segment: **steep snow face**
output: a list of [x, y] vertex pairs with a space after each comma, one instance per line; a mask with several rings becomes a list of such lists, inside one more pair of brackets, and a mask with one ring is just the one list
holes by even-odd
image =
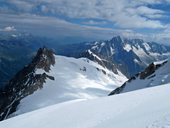
[[110, 97], [106, 97], [92, 100], [82, 101], [69, 102], [55, 105], [35, 111], [28, 113], [0, 122], [0, 127], [5, 128], [55, 128], [53, 127], [62, 128], [114, 128], [112, 127], [119, 128], [169, 128], [170, 116], [170, 104], [169, 100], [170, 94], [170, 84], [166, 84], [168, 85], [163, 85], [158, 87], [150, 88], [132, 92], [116, 95]]
[[16, 115], [30, 111], [50, 105], [66, 101], [78, 99], [90, 99], [103, 96], [107, 96], [108, 93], [119, 86], [124, 82], [127, 80], [125, 76], [118, 71], [118, 74], [114, 74], [114, 73], [104, 68], [98, 64], [91, 61], [89, 59], [83, 58], [78, 59], [61, 56], [55, 56], [55, 62], [56, 62], [54, 66], [51, 66], [51, 69], [49, 73], [41, 69], [37, 69], [35, 73], [37, 74], [41, 74], [45, 73], [50, 76], [53, 76], [55, 80], [53, 80], [47, 79], [45, 85], [44, 83], [43, 88], [37, 91], [21, 100], [16, 112], [12, 114], [12, 116]]

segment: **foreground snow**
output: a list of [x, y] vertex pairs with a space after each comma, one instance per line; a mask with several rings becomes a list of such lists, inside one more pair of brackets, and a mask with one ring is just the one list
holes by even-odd
[[170, 94], [170, 83], [165, 85], [159, 86], [126, 93], [112, 96], [108, 97], [100, 98], [91, 100], [75, 102], [68, 102], [51, 106], [35, 111], [28, 113], [0, 122], [0, 127], [3, 128], [62, 128], [114, 128], [112, 127], [119, 128], [170, 128], [170, 104], [169, 100]]
[[[60, 56], [55, 56], [55, 59], [56, 63], [51, 69], [49, 73], [45, 72], [49, 75], [52, 76], [56, 79], [54, 80], [47, 79], [45, 85], [44, 83], [43, 88], [37, 91], [33, 94], [28, 96], [22, 100], [21, 101], [18, 107], [16, 112], [9, 116], [13, 116], [17, 115], [47, 106], [67, 101], [78, 99], [90, 99], [108, 95], [111, 91], [119, 86], [124, 82], [127, 80], [125, 76], [119, 72], [116, 74], [104, 68], [98, 64], [85, 58], [83, 58], [77, 59], [68, 57]], [[45, 71], [41, 69], [37, 69], [36, 74], [43, 74]]]

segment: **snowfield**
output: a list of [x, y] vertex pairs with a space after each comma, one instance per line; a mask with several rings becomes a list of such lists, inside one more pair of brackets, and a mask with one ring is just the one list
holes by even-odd
[[0, 128], [59, 128], [170, 128], [170, 104], [169, 100], [170, 94], [170, 83], [165, 85], [159, 86], [126, 93], [116, 95], [112, 96], [89, 100], [83, 101], [75, 101], [58, 104], [41, 109], [28, 113], [11, 118], [4, 121], [0, 122]]
[[[56, 79], [54, 80], [47, 79], [45, 84], [44, 84], [42, 89], [40, 89], [37, 91], [21, 100], [16, 112], [11, 115], [10, 116], [10, 117], [41, 108], [58, 103], [59, 103], [72, 100], [81, 99], [91, 99], [99, 97], [106, 96], [114, 89], [122, 85], [127, 79], [122, 73], [118, 71], [118, 74], [114, 74], [114, 73], [110, 71], [96, 63], [85, 58], [75, 59], [75, 58], [60, 56], [55, 56], [55, 61], [56, 61], [55, 65], [51, 67], [51, 69], [49, 73], [45, 72], [49, 75], [52, 76]], [[45, 71], [41, 69], [37, 69], [35, 74], [43, 74]]]

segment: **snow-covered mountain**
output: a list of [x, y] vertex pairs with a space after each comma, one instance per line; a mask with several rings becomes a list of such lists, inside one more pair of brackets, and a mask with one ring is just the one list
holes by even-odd
[[31, 111], [40, 108], [62, 102], [77, 99], [90, 99], [98, 97], [105, 96], [112, 90], [118, 87], [128, 79], [119, 71], [119, 70], [115, 68], [115, 73], [92, 61], [86, 58], [80, 58], [78, 59], [61, 56], [54, 55], [53, 51], [49, 50], [46, 48], [42, 48], [38, 50], [37, 54], [31, 63], [20, 71], [15, 76], [3, 90], [0, 90], [0, 109], [1, 107], [0, 114], [1, 120], [7, 118], [13, 112], [12, 116]]
[[86, 52], [80, 55], [87, 57], [90, 56], [94, 56], [94, 58], [98, 58], [99, 57], [104, 60], [106, 60], [117, 65], [122, 72], [128, 76], [130, 76], [134, 75], [139, 72], [145, 68], [151, 63], [155, 61], [163, 60], [167, 58], [170, 54], [170, 47], [159, 44], [152, 42], [146, 42], [140, 39], [129, 39], [118, 36], [113, 38], [109, 41], [105, 41], [95, 42], [91, 44], [87, 44], [87, 45], [91, 45], [90, 49], [86, 50]]
[[[118, 36], [109, 41], [102, 41], [89, 43], [85, 43], [77, 45], [71, 50], [65, 50], [69, 55], [79, 58], [67, 57], [59, 55], [55, 55], [53, 51], [46, 48], [40, 48], [30, 64], [29, 64], [16, 74], [4, 88], [0, 90], [0, 120], [7, 119], [7, 120], [0, 122], [0, 127], [10, 128], [11, 127], [27, 127], [36, 128], [41, 127], [45, 128], [52, 127], [62, 127], [73, 128], [77, 127], [92, 128], [114, 127], [119, 128], [130, 127], [146, 127], [150, 128], [161, 127], [169, 127], [170, 115], [168, 98], [170, 89], [170, 60], [166, 59], [169, 55], [169, 47], [151, 42], [144, 42], [143, 40], [135, 39], [127, 39]], [[128, 76], [139, 70], [141, 71], [145, 66], [149, 66], [144, 71], [139, 73], [127, 81], [127, 78], [121, 73], [123, 72]], [[101, 97], [106, 96], [110, 93], [110, 95], [121, 93], [121, 94], [103, 98]], [[164, 60], [157, 62], [152, 62], [156, 60]], [[73, 53], [76, 48], [77, 53]], [[84, 101], [87, 99], [92, 99], [90, 100]], [[101, 98], [95, 99], [100, 96]], [[23, 114], [27, 112], [31, 113]]]
[[112, 91], [109, 95], [110, 95], [132, 91], [149, 87], [157, 86], [160, 85], [170, 83], [170, 59], [167, 60], [156, 62], [151, 63], [143, 72], [141, 72], [136, 75], [132, 77], [120, 87], [119, 87], [115, 90]]
[[81, 57], [85, 57], [102, 65], [104, 64], [109, 70], [113, 68], [111, 64], [113, 63], [116, 67], [120, 69], [124, 74], [130, 78], [132, 76], [143, 70], [151, 63], [155, 61], [159, 61], [162, 60], [167, 59], [170, 54], [170, 46], [166, 46], [158, 43], [152, 42], [147, 42], [141, 39], [130, 39], [119, 36], [115, 36], [117, 37], [114, 37], [110, 40], [101, 41], [87, 42], [76, 44], [71, 45], [61, 52], [59, 50], [59, 54], [64, 54], [62, 55], [77, 57], [77, 58]]
[[140, 90], [112, 96], [90, 100], [84, 101], [73, 101], [55, 105], [38, 110], [11, 118], [4, 121], [0, 122], [0, 127], [3, 128], [62, 128], [169, 128], [170, 116], [170, 104], [169, 100], [170, 94], [170, 84]]
[[91, 60], [96, 62], [106, 68], [115, 72], [115, 68], [120, 70], [128, 77], [132, 76], [137, 73], [141, 71], [154, 61], [166, 59], [170, 51], [170, 47], [156, 43], [150, 42], [146, 42], [140, 39], [130, 39], [118, 36], [114, 37], [110, 40], [101, 41], [87, 42], [80, 43], [74, 44], [66, 44], [63, 42], [58, 42], [54, 39], [45, 38], [41, 37], [37, 37], [27, 33], [14, 33], [11, 35], [0, 35], [0, 87], [4, 86], [22, 67], [26, 64], [31, 61], [33, 55], [39, 47], [46, 46], [52, 48], [56, 51], [57, 55], [61, 55], [78, 58], [85, 57]]

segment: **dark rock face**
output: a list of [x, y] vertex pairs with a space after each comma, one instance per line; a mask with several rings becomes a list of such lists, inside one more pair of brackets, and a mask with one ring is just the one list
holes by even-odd
[[129, 83], [137, 78], [142, 79], [143, 79], [143, 80], [147, 78], [148, 79], [153, 78], [151, 77], [155, 77], [151, 74], [154, 74], [155, 71], [162, 66], [168, 62], [166, 61], [160, 64], [156, 64], [152, 63], [143, 71], [139, 73], [132, 77], [120, 87], [117, 88], [110, 93], [109, 96], [112, 95], [118, 94], [122, 92], [124, 89], [126, 85], [127, 87], [127, 83]]
[[38, 68], [43, 69], [47, 72], [49, 72], [50, 68], [50, 66], [55, 64], [55, 59], [52, 51], [45, 48], [40, 48], [37, 53], [36, 57], [33, 59], [32, 63], [33, 67], [35, 64], [35, 68]]
[[153, 64], [155, 63], [151, 63], [144, 71], [140, 73], [140, 79], [144, 79], [155, 72], [157, 66], [155, 65]]
[[161, 64], [158, 64], [156, 65], [153, 63], [150, 64], [144, 71], [139, 74], [140, 78], [140, 79], [144, 79], [152, 74], [160, 67], [166, 63], [168, 62], [166, 61]]
[[13, 79], [11, 79], [7, 85], [6, 84], [5, 88], [0, 90], [0, 120], [6, 119], [11, 113], [15, 112], [17, 107], [20, 102], [20, 100], [29, 95], [33, 93], [37, 90], [43, 88], [43, 83], [48, 79], [54, 80], [54, 78], [53, 76], [49, 76], [45, 73], [41, 74], [35, 74], [36, 69], [43, 69], [47, 72], [49, 72], [50, 68], [50, 66], [55, 64], [55, 58], [53, 54], [53, 51], [46, 48], [40, 48], [37, 53], [37, 54], [29, 65], [25, 67], [15, 75]]
[[126, 85], [126, 84], [125, 82], [122, 86], [117, 88], [111, 92], [108, 96], [109, 96], [121, 93], [124, 88]]

